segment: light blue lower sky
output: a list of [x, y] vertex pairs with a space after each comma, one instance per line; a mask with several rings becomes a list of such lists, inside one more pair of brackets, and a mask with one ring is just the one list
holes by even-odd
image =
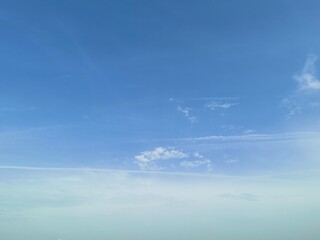
[[0, 188], [0, 238], [8, 240], [41, 239], [82, 240], [89, 239], [96, 240], [113, 239], [117, 240], [146, 239], [199, 239], [204, 240], [208, 239], [230, 240], [234, 239], [253, 240], [298, 240], [302, 239], [317, 240], [319, 235], [320, 207], [319, 176], [320, 170], [259, 177], [233, 177], [221, 175], [209, 175], [150, 173], [118, 171], [109, 171], [89, 169], [51, 169], [19, 168], [2, 168]]

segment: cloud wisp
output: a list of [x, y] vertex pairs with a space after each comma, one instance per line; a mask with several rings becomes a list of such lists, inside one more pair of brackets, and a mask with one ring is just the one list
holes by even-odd
[[228, 159], [224, 161], [226, 164], [235, 164], [239, 162], [239, 160], [237, 159]]
[[320, 81], [316, 75], [316, 67], [317, 55], [310, 55], [307, 59], [303, 69], [300, 74], [296, 74], [293, 78], [297, 83], [297, 87], [296, 91], [289, 96], [285, 98], [281, 101], [281, 105], [286, 108], [289, 112], [288, 113], [288, 118], [292, 118], [296, 115], [301, 115], [301, 113], [318, 111], [320, 104], [320, 94], [319, 96], [320, 88]]
[[191, 110], [193, 109], [186, 107], [178, 106], [177, 109], [177, 111], [181, 112], [191, 123], [195, 123], [196, 121], [196, 117], [191, 114]]
[[289, 112], [288, 113], [288, 118], [290, 118], [296, 115], [301, 113], [302, 111], [302, 104], [296, 99], [292, 97], [288, 98], [286, 98], [281, 101], [281, 105], [286, 108], [287, 108]]
[[202, 155], [197, 152], [196, 152], [192, 154], [192, 157], [196, 160], [192, 160], [184, 161], [180, 162], [180, 166], [185, 168], [190, 169], [201, 167], [205, 166], [207, 171], [212, 171], [213, 167], [212, 161], [211, 160], [206, 158]]
[[225, 110], [230, 108], [239, 104], [240, 103], [228, 102], [222, 102], [216, 101], [212, 101], [208, 103], [204, 106], [207, 108], [214, 111], [217, 110]]
[[320, 89], [320, 81], [317, 77], [316, 74], [315, 65], [317, 60], [317, 56], [315, 55], [310, 55], [307, 59], [307, 60], [301, 73], [302, 74], [295, 75], [294, 78], [298, 83], [298, 90], [306, 92], [307, 91], [319, 91]]

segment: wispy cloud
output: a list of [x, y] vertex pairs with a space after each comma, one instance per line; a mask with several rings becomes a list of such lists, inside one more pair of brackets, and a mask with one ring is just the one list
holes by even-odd
[[211, 161], [207, 159], [203, 159], [203, 160], [185, 161], [182, 161], [180, 164], [180, 166], [187, 168], [194, 168], [206, 165], [207, 167], [211, 169]]
[[180, 112], [192, 123], [195, 123], [196, 121], [196, 117], [191, 114], [192, 109], [187, 107], [178, 106], [177, 109]]
[[187, 153], [182, 152], [171, 147], [171, 148], [158, 147], [154, 149], [154, 150], [141, 152], [140, 154], [135, 156], [136, 163], [137, 163], [141, 170], [158, 170], [163, 169], [159, 166], [158, 166], [156, 162], [160, 160], [179, 159], [188, 157]]
[[296, 115], [301, 114], [306, 111], [313, 111], [320, 106], [320, 97], [319, 93], [320, 89], [320, 81], [316, 75], [316, 66], [315, 66], [317, 59], [317, 55], [310, 55], [307, 60], [301, 73], [296, 75], [293, 77], [297, 84], [297, 89], [289, 96], [285, 98], [281, 101], [281, 105], [288, 110], [288, 118], [291, 118]]
[[[240, 104], [236, 101], [240, 98], [234, 97], [203, 97], [201, 98], [169, 98], [169, 101], [175, 103], [177, 107], [176, 106], [177, 111], [183, 114], [191, 123], [195, 123], [197, 121], [197, 117], [193, 114], [194, 111], [201, 112], [204, 108], [207, 109], [214, 111], [215, 110], [226, 110]], [[188, 107], [185, 106], [187, 105]]]
[[196, 152], [192, 155], [195, 160], [184, 161], [180, 162], [180, 166], [186, 168], [195, 168], [205, 166], [207, 170], [208, 171], [212, 171], [213, 167], [212, 161], [206, 158], [202, 155], [197, 152]]
[[219, 101], [234, 100], [241, 99], [238, 97], [197, 97], [193, 98], [169, 98], [169, 101], [174, 101], [178, 102], [191, 101]]
[[307, 59], [307, 60], [301, 73], [297, 75], [294, 76], [294, 78], [298, 83], [298, 90], [303, 91], [319, 91], [320, 89], [320, 81], [317, 77], [316, 75], [315, 64], [317, 60], [317, 56], [315, 55], [310, 55]]
[[251, 129], [247, 129], [243, 131], [243, 134], [253, 134], [257, 131], [252, 129]]
[[211, 110], [221, 110], [219, 109], [223, 110], [228, 109], [239, 104], [240, 103], [230, 102], [213, 101], [210, 102], [205, 105], [205, 107], [210, 109]]
[[223, 159], [224, 159], [223, 162], [227, 164], [235, 164], [239, 162], [239, 159], [237, 158], [232, 157], [228, 154], [224, 154]]
[[239, 160], [237, 159], [228, 159], [224, 161], [225, 163], [230, 164], [234, 164], [239, 162]]
[[281, 105], [284, 107], [288, 109], [288, 117], [290, 118], [295, 115], [298, 114], [300, 114], [302, 110], [302, 106], [298, 100], [297, 102], [297, 99], [293, 97], [289, 97], [291, 98], [285, 98], [281, 101]]
[[197, 137], [182, 138], [162, 139], [154, 139], [154, 141], [171, 141], [178, 142], [183, 141], [181, 142], [188, 141], [195, 142], [199, 141], [222, 142], [249, 141], [255, 141], [253, 142], [260, 141], [288, 141], [306, 139], [320, 139], [320, 132], [287, 132], [283, 133], [279, 133], [261, 134], [256, 133], [254, 134], [230, 135], [216, 135]]

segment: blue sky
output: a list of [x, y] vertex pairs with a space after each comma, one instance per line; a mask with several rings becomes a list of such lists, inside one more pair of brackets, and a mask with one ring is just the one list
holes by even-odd
[[320, 54], [319, 1], [192, 1], [4, 1], [0, 2], [1, 49], [0, 66], [0, 165], [40, 167], [81, 167], [176, 172], [193, 172], [243, 175], [276, 172], [302, 171], [318, 167], [320, 118], [320, 76], [316, 73], [320, 66], [316, 56]]
[[188, 239], [302, 240], [319, 240], [320, 204], [319, 180], [320, 172], [320, 48], [320, 1], [274, 0], [213, 0], [191, 1], [93, 0], [89, 1], [75, 0], [0, 0], [0, 239], [12, 240], [39, 239], [73, 240], [130, 239]]

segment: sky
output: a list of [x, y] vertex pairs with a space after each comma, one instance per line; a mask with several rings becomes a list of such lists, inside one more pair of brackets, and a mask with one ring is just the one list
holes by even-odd
[[320, 183], [320, 45], [319, 16], [320, 2], [315, 0], [204, 0], [200, 1], [162, 0], [93, 0], [89, 1], [75, 0], [0, 0], [0, 239], [13, 240], [33, 239], [72, 240], [183, 239], [298, 240], [302, 239], [317, 240], [319, 235]]
[[1, 123], [0, 148], [1, 165], [44, 167], [82, 167], [179, 172], [212, 172], [241, 175], [246, 174], [258, 174], [264, 171], [292, 170], [315, 167], [314, 157], [319, 136], [320, 81], [317, 74], [320, 34], [318, 30], [318, 1], [204, 1], [197, 3], [192, 1], [102, 1], [31, 1], [0, 1], [1, 36], [0, 119]]

